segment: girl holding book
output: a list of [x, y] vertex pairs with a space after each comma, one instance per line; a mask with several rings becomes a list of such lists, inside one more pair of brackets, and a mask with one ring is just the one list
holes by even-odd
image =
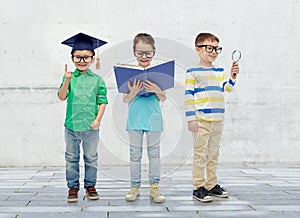
[[[161, 90], [158, 85], [148, 80], [144, 82], [136, 79], [131, 83], [128, 81], [129, 94], [123, 94], [123, 101], [128, 104], [128, 116], [126, 130], [128, 131], [130, 147], [130, 174], [131, 186], [129, 191], [125, 198], [126, 201], [135, 201], [137, 198], [141, 184], [141, 162], [143, 151], [143, 136], [146, 135], [147, 143], [147, 149], [149, 164], [150, 195], [156, 203], [161, 203], [165, 201], [165, 197], [160, 193], [158, 185], [160, 181], [160, 137], [163, 130], [163, 123], [160, 103], [166, 100], [166, 92]], [[133, 46], [134, 54], [137, 60], [139, 67], [144, 68], [149, 67], [155, 52], [155, 42], [152, 36], [146, 33], [138, 33], [133, 40]], [[144, 94], [139, 96], [139, 92], [144, 89], [147, 93]]]

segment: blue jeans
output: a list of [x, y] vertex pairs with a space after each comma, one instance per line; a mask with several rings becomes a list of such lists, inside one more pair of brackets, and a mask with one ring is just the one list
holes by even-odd
[[98, 153], [97, 151], [99, 139], [99, 130], [77, 131], [73, 131], [65, 127], [65, 137], [66, 149], [65, 153], [66, 167], [66, 176], [67, 184], [68, 188], [80, 188], [79, 178], [80, 178], [79, 166], [80, 158], [80, 144], [82, 143], [84, 163], [85, 172], [84, 183], [84, 188], [91, 186], [96, 186], [97, 175]]
[[133, 130], [128, 131], [130, 146], [130, 171], [131, 185], [139, 188], [141, 185], [141, 162], [143, 150], [143, 136], [145, 132], [147, 141], [147, 149], [149, 164], [149, 180], [150, 184], [159, 183], [160, 179], [160, 138], [161, 132], [152, 132], [140, 130], [139, 131]]

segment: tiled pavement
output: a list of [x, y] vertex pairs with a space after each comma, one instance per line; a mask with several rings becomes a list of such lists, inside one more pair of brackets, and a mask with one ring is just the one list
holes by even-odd
[[265, 217], [300, 217], [300, 165], [245, 164], [241, 165], [220, 165], [218, 169], [218, 181], [229, 190], [230, 195], [229, 199], [217, 199], [210, 203], [202, 203], [192, 199], [191, 170], [191, 166], [183, 166], [176, 168], [172, 166], [162, 166], [161, 192], [168, 198], [164, 204], [157, 204], [151, 201], [148, 195], [149, 191], [149, 186], [147, 182], [147, 171], [144, 165], [143, 170], [143, 182], [140, 199], [131, 203], [125, 201], [124, 197], [128, 191], [128, 167], [110, 167], [106, 166], [99, 169], [97, 186], [101, 199], [97, 201], [90, 201], [84, 195], [84, 190], [80, 189], [80, 200], [76, 203], [67, 203], [66, 198], [67, 190], [65, 180], [64, 167], [26, 168], [0, 168], [0, 218], [5, 217], [31, 218], [40, 217], [100, 217], [111, 218], [120, 217], [124, 218], [129, 217], [193, 217], [197, 218], [202, 217]]

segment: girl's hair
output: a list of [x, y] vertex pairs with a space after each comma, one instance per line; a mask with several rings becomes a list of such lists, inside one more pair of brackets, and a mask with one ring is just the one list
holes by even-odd
[[206, 40], [217, 41], [219, 44], [219, 40], [218, 37], [217, 37], [214, 35], [210, 33], [202, 33], [198, 34], [198, 35], [195, 40], [195, 46], [199, 45], [198, 44], [198, 43], [202, 43]]
[[133, 48], [135, 51], [136, 45], [139, 41], [142, 41], [143, 43], [151, 45], [154, 50], [155, 50], [155, 41], [153, 37], [149, 34], [145, 33], [140, 33], [136, 35], [133, 41]]

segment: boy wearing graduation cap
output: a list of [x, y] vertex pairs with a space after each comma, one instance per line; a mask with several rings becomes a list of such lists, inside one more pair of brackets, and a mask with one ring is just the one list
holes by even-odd
[[80, 174], [79, 170], [80, 152], [80, 144], [82, 144], [85, 171], [84, 182], [87, 197], [92, 200], [98, 200], [99, 196], [95, 188], [97, 176], [97, 172], [98, 154], [97, 150], [99, 139], [99, 126], [107, 104], [107, 91], [106, 86], [103, 80], [100, 76], [95, 74], [89, 69], [95, 58], [95, 49], [107, 43], [82, 33], [80, 33], [62, 42], [64, 44], [72, 47], [71, 53], [73, 62], [76, 68], [74, 72], [69, 70], [65, 64], [65, 70], [62, 82], [57, 96], [61, 100], [67, 100], [67, 105], [65, 123], [65, 137], [66, 149], [65, 153], [66, 167], [66, 175], [67, 185], [69, 189], [67, 198], [68, 202], [76, 202], [78, 199], [78, 193], [80, 186], [79, 182]]

